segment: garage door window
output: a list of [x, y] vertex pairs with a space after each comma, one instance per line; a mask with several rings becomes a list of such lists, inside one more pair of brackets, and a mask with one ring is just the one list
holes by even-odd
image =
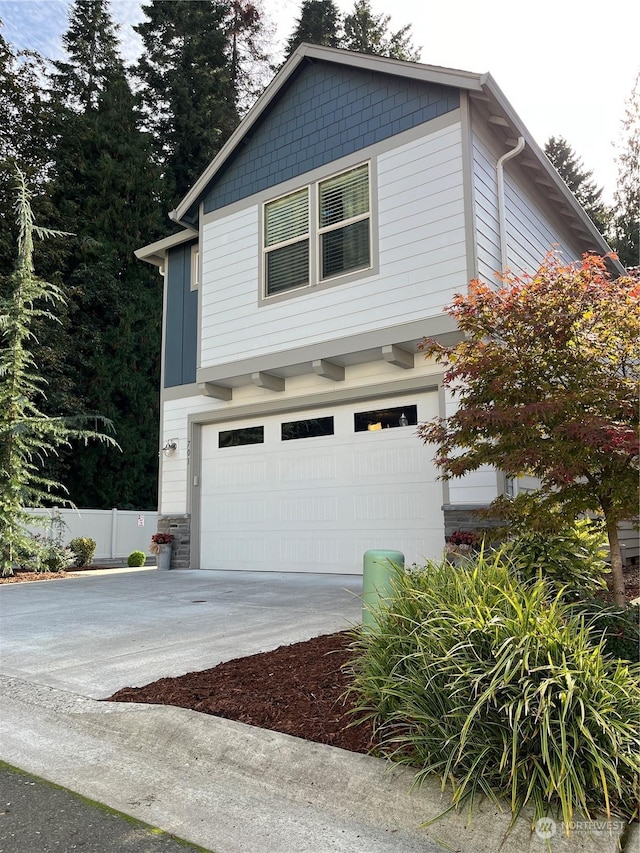
[[354, 414], [354, 428], [355, 432], [373, 431], [390, 428], [394, 428], [417, 424], [417, 405], [407, 405], [404, 406], [366, 411]]
[[283, 441], [322, 436], [329, 436], [334, 434], [334, 420], [331, 415], [330, 417], [317, 418], [290, 422], [282, 423], [281, 428], [281, 437]]
[[219, 432], [218, 443], [219, 448], [225, 448], [245, 445], [260, 444], [264, 443], [264, 426], [252, 426], [231, 430], [223, 431]]

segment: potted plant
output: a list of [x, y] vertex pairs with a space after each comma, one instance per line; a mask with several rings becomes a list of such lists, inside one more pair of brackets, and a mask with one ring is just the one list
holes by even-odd
[[456, 556], [468, 555], [478, 548], [481, 540], [479, 535], [476, 531], [470, 530], [455, 530], [447, 539], [447, 553]]
[[166, 571], [170, 569], [171, 557], [171, 544], [174, 538], [170, 533], [159, 532], [152, 535], [151, 540], [150, 550], [152, 554], [156, 555], [157, 565], [158, 570], [162, 571]]

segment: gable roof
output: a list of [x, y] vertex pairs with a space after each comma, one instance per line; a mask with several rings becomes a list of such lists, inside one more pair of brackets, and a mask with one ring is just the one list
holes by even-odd
[[[170, 218], [187, 227], [193, 227], [197, 219], [199, 201], [239, 147], [246, 142], [248, 136], [303, 63], [316, 61], [338, 64], [352, 68], [400, 77], [410, 80], [452, 87], [465, 91], [487, 110], [489, 121], [496, 130], [501, 131], [506, 145], [511, 148], [521, 136], [524, 140], [525, 150], [522, 156], [522, 164], [534, 172], [534, 180], [545, 187], [547, 194], [589, 248], [601, 253], [609, 252], [610, 248], [534, 139], [503, 93], [489, 73], [482, 74], [375, 56], [302, 43], [286, 62], [219, 152], [175, 209], [169, 213]], [[624, 271], [619, 262], [612, 262], [619, 273]]]

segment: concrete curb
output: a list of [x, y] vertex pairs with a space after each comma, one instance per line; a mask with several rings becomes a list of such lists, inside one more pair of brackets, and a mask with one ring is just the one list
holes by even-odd
[[[607, 829], [605, 822], [580, 826], [567, 840], [558, 824], [547, 840], [531, 830], [530, 813], [518, 819], [509, 835], [510, 814], [484, 802], [475, 808], [471, 823], [467, 813], [449, 813], [430, 827], [421, 830], [420, 823], [437, 815], [449, 802], [434, 780], [411, 792], [412, 773], [378, 759], [174, 707], [100, 702], [48, 687], [37, 687], [18, 679], [4, 679], [3, 694], [8, 697], [14, 719], [30, 721], [24, 726], [3, 725], [3, 757], [9, 762], [208, 849], [237, 853], [267, 849], [272, 853], [324, 853], [329, 850], [344, 853], [419, 853], [451, 850], [466, 853], [614, 853], [619, 850], [623, 824]], [[38, 724], [45, 706], [48, 719]]]
[[636, 822], [629, 827], [624, 839], [624, 843], [621, 850], [625, 853], [640, 853], [640, 824]]

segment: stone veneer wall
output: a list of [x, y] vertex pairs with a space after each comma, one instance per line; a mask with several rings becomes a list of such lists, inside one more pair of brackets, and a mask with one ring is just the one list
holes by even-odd
[[486, 505], [470, 505], [466, 506], [444, 505], [443, 509], [445, 529], [445, 541], [455, 531], [460, 530], [469, 531], [481, 529], [495, 528], [504, 526], [504, 522], [497, 519], [490, 519], [478, 516], [477, 510], [482, 509], [486, 509]]
[[158, 532], [169, 533], [174, 537], [171, 547], [172, 548], [170, 569], [184, 569], [190, 567], [190, 514], [180, 515], [158, 516], [157, 527]]

